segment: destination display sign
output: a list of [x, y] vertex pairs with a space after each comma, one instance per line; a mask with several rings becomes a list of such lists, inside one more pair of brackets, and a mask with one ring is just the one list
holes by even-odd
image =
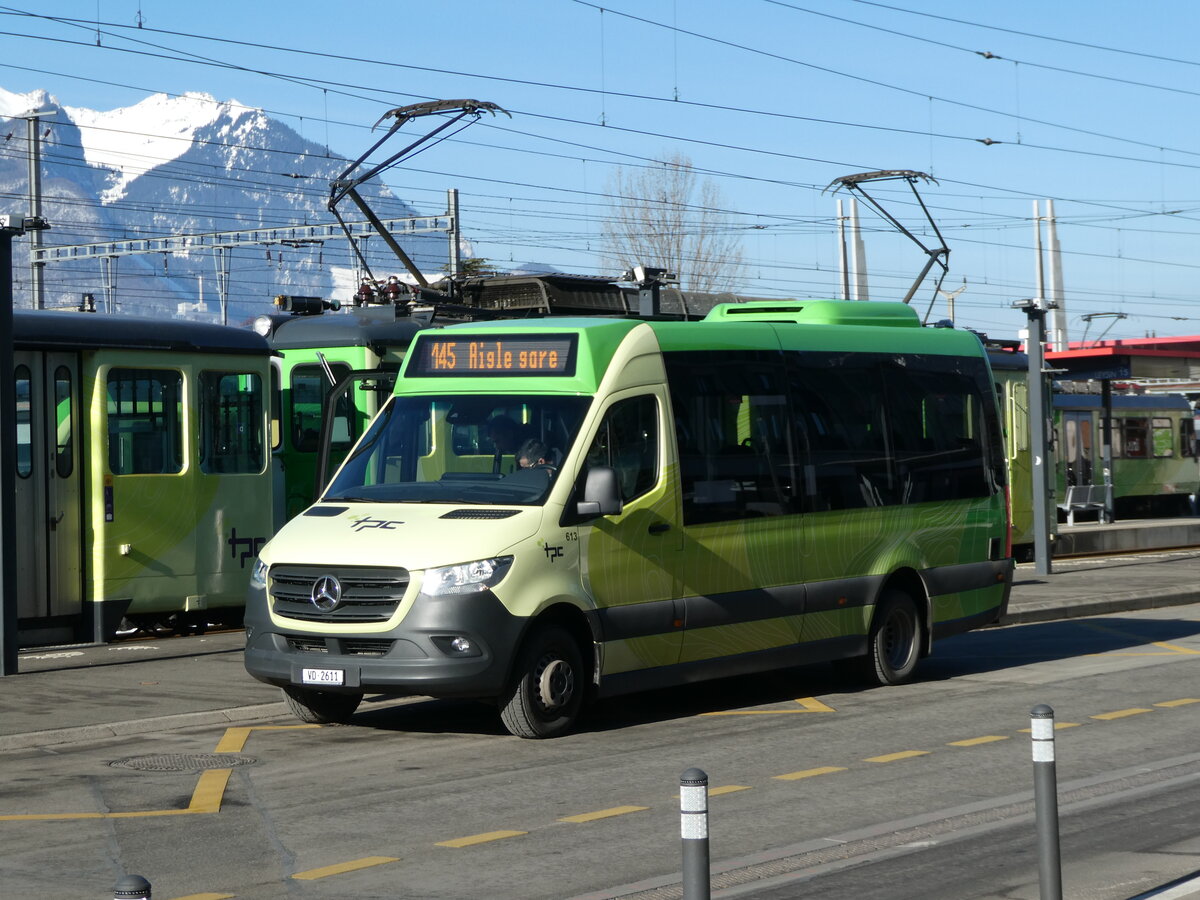
[[446, 334], [442, 335], [423, 335], [417, 342], [405, 372], [406, 377], [470, 376], [574, 376], [576, 367], [577, 335], [529, 335], [479, 336]]

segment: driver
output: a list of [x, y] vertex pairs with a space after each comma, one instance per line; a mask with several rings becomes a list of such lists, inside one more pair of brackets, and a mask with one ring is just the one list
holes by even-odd
[[551, 452], [544, 443], [536, 439], [528, 439], [521, 445], [516, 454], [518, 467], [523, 469], [536, 468], [554, 469]]

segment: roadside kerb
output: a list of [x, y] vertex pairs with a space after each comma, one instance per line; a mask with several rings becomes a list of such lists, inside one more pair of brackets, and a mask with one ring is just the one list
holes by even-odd
[[1011, 607], [999, 624], [1004, 625], [1022, 624], [1108, 614], [1145, 609], [1151, 609], [1200, 603], [1200, 588], [1188, 588], [1174, 591], [1152, 590], [1128, 593], [1124, 592], [1117, 597], [1062, 601], [1026, 601], [1015, 608]]

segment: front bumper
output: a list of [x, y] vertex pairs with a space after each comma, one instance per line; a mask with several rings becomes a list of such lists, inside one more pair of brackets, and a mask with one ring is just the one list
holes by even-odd
[[[302, 622], [283, 627], [271, 621], [264, 590], [251, 588], [247, 601], [245, 623], [247, 642], [244, 659], [246, 671], [260, 681], [281, 686], [306, 686], [326, 692], [371, 693], [441, 697], [497, 698], [503, 692], [526, 621], [511, 615], [490, 590], [470, 595], [435, 598], [420, 594], [400, 625], [388, 631], [356, 631], [340, 626], [335, 634], [315, 631]], [[341, 670], [343, 677], [342, 685], [306, 684], [302, 676], [304, 669]], [[472, 648], [465, 653], [453, 650], [450, 643], [455, 636], [468, 638]]]

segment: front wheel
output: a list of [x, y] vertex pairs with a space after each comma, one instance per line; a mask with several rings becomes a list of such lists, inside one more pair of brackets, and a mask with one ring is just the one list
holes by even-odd
[[568, 731], [578, 718], [586, 686], [586, 678], [579, 645], [566, 630], [557, 626], [543, 626], [532, 632], [520, 650], [509, 687], [500, 701], [502, 723], [511, 734], [525, 738], [545, 738], [558, 736]]
[[910, 679], [920, 658], [921, 638], [921, 626], [915, 603], [908, 594], [895, 590], [886, 591], [881, 599], [869, 636], [868, 647], [868, 673], [879, 685], [893, 685], [902, 683]]
[[317, 691], [312, 689], [290, 686], [282, 688], [286, 701], [291, 711], [300, 721], [311, 724], [346, 724], [360, 704], [364, 695], [357, 693], [343, 694]]

